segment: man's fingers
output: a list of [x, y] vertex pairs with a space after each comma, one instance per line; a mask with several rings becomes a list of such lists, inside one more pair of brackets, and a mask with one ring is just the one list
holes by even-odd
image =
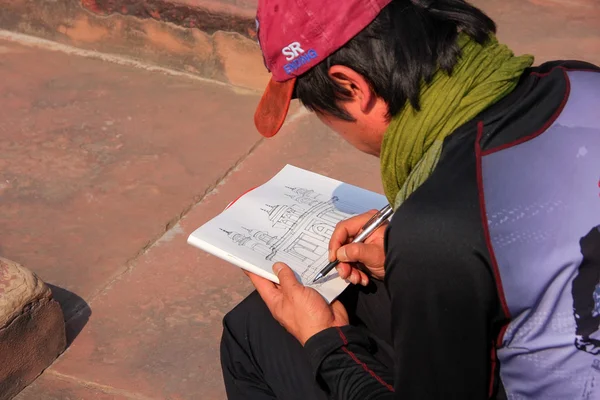
[[364, 272], [360, 271], [359, 270], [360, 280], [360, 284], [363, 286], [367, 286], [369, 282], [369, 277]]
[[372, 210], [366, 213], [352, 217], [337, 224], [329, 243], [329, 260], [334, 262], [337, 249], [347, 243], [350, 238], [355, 236], [372, 216], [378, 211], [376, 210]]
[[345, 311], [347, 311], [346, 310], [343, 304], [339, 300], [335, 300], [330, 304], [334, 311], [338, 312]]
[[345, 325], [349, 323], [348, 315], [346, 310], [344, 306], [339, 300], [336, 300], [330, 304], [336, 321], [336, 323], [340, 323], [343, 325]]
[[336, 268], [338, 273], [341, 278], [347, 280], [353, 284], [367, 286], [369, 282], [369, 278], [366, 273], [355, 268], [348, 264], [344, 263], [340, 263]]
[[342, 279], [347, 279], [350, 275], [352, 271], [352, 267], [349, 264], [345, 263], [339, 263], [336, 267], [336, 269], [339, 275]]
[[350, 277], [347, 279], [351, 282], [356, 285], [360, 285], [365, 286], [368, 284], [369, 280], [366, 274], [363, 272], [353, 267]]
[[338, 261], [349, 263], [354, 262], [360, 262], [366, 265], [376, 265], [382, 263], [385, 256], [380, 247], [372, 244], [358, 243], [353, 243], [346, 245], [339, 248], [336, 254]]
[[344, 220], [338, 223], [335, 228], [331, 238], [331, 242], [336, 241], [341, 243], [345, 243], [344, 239], [346, 239], [350, 236], [355, 236], [372, 216], [377, 213], [377, 210], [372, 210], [363, 214], [357, 215], [346, 220]]

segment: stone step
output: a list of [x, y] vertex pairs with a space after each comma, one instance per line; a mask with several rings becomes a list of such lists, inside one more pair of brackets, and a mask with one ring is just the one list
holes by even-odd
[[133, 0], [67, 0], [59, 2], [47, 0], [16, 0], [4, 2], [0, 8], [0, 29], [27, 34], [88, 50], [129, 57], [152, 64], [251, 89], [261, 90], [265, 87], [268, 77], [256, 39], [255, 22], [255, 1], [249, 0], [242, 1], [160, 0], [145, 1]]
[[[51, 0], [13, 0], [3, 2], [0, 12], [0, 29], [23, 33], [89, 50], [129, 57], [148, 63], [255, 90], [264, 90], [268, 77], [256, 39], [255, 12], [258, 0], [65, 0], [58, 2]], [[501, 39], [506, 38], [507, 42], [522, 42], [521, 38], [514, 38], [512, 32], [504, 31], [504, 27], [521, 23], [533, 26], [530, 42], [540, 42], [535, 49], [544, 61], [544, 51], [552, 58], [551, 49], [562, 47], [558, 37], [551, 41], [546, 41], [548, 30], [556, 31], [556, 25], [544, 26], [543, 22], [556, 16], [578, 22], [564, 30], [592, 29], [600, 15], [600, 0], [520, 0], [494, 1], [472, 0], [472, 3], [480, 7], [499, 22]], [[573, 44], [575, 54], [588, 50], [592, 45], [589, 36], [583, 35], [582, 41]], [[532, 16], [542, 24], [531, 24]]]

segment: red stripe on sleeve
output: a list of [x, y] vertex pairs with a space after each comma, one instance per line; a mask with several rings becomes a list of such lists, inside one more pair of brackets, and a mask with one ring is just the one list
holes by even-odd
[[339, 327], [337, 329], [341, 339], [344, 344], [342, 350], [347, 354], [358, 364], [368, 373], [391, 392], [395, 392], [394, 388], [386, 382], [373, 371], [363, 362], [359, 360], [355, 354], [346, 347], [348, 342], [346, 337]]

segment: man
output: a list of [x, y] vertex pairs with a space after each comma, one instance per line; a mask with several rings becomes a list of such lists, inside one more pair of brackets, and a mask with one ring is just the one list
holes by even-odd
[[[381, 158], [381, 182], [395, 213], [385, 232], [379, 231], [363, 244], [347, 244], [370, 215], [362, 215], [339, 224], [331, 238], [330, 259], [340, 258], [339, 275], [353, 283], [335, 303], [327, 304], [317, 292], [301, 285], [287, 265], [274, 264], [280, 285], [249, 274], [257, 290], [225, 317], [221, 351], [225, 383], [230, 399], [268, 399], [600, 399], [600, 359], [596, 350], [598, 302], [600, 197], [600, 74], [595, 66], [580, 62], [555, 62], [532, 68], [532, 56], [517, 57], [494, 38], [495, 25], [484, 13], [461, 0], [266, 0], [258, 2], [258, 35], [266, 65], [273, 75], [256, 113], [256, 126], [265, 137], [273, 136], [282, 125], [292, 96], [296, 97], [330, 127], [358, 149]], [[361, 262], [370, 271], [366, 275], [356, 264]]]

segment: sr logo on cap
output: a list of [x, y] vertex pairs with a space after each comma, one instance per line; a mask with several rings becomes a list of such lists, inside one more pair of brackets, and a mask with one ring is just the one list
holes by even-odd
[[282, 53], [286, 58], [287, 61], [290, 61], [296, 58], [300, 54], [304, 53], [304, 51], [301, 47], [300, 43], [296, 42], [294, 42], [283, 48]]
[[288, 75], [291, 74], [299, 68], [314, 59], [318, 56], [317, 52], [313, 49], [309, 49], [306, 53], [302, 48], [300, 42], [292, 42], [287, 46], [282, 49], [282, 53], [285, 57], [287, 61], [291, 61], [289, 63], [284, 65], [283, 68]]

